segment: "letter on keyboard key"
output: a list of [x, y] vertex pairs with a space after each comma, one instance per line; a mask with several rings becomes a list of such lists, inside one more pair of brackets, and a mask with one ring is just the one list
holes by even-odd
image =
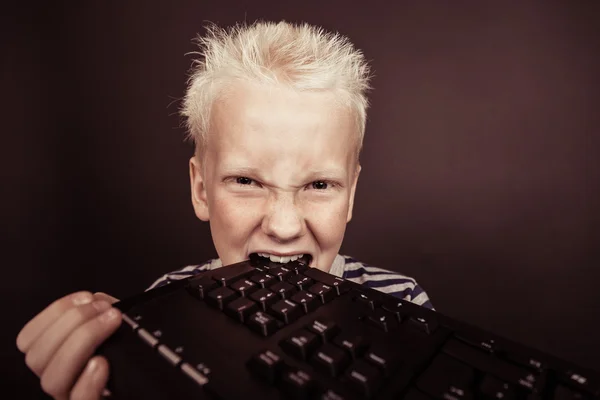
[[265, 350], [255, 355], [248, 361], [247, 366], [251, 373], [258, 378], [273, 385], [277, 380], [284, 367], [284, 363], [281, 357], [277, 354], [269, 350]]
[[391, 376], [399, 366], [401, 362], [400, 356], [397, 349], [393, 348], [392, 346], [388, 346], [384, 343], [378, 343], [365, 353], [365, 360], [367, 361], [381, 370], [385, 376]]
[[253, 330], [265, 336], [269, 336], [275, 332], [279, 328], [279, 324], [277, 320], [271, 316], [263, 312], [258, 311], [250, 316], [247, 321], [247, 325]]

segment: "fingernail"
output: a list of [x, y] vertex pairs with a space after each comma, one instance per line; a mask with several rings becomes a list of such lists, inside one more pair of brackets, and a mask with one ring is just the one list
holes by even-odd
[[96, 359], [92, 359], [87, 363], [86, 373], [92, 375], [95, 373], [98, 368], [98, 362]]
[[110, 306], [111, 305], [107, 302], [103, 300], [98, 300], [100, 301], [94, 301], [92, 304], [93, 307], [99, 312], [107, 310]]
[[73, 298], [73, 304], [77, 306], [90, 303], [93, 299], [93, 296], [89, 293], [80, 293]]
[[103, 322], [109, 322], [117, 318], [118, 316], [118, 312], [115, 308], [111, 308], [106, 311], [100, 316], [100, 320]]

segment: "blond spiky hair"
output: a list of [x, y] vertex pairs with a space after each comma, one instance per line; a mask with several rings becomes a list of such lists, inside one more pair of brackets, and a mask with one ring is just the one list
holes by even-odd
[[219, 28], [213, 24], [208, 26], [206, 35], [196, 37], [201, 51], [193, 53], [201, 57], [194, 61], [181, 113], [185, 117], [189, 137], [194, 141], [197, 151], [204, 148], [209, 129], [211, 106], [221, 93], [223, 88], [237, 79], [282, 85], [301, 91], [322, 90], [334, 91], [341, 104], [355, 111], [358, 133], [358, 154], [362, 145], [365, 129], [368, 104], [366, 93], [369, 89], [370, 69], [361, 51], [357, 50], [347, 38], [339, 34], [327, 32], [320, 28], [306, 24], [296, 25], [284, 21], [278, 23], [258, 21], [250, 25], [240, 24], [228, 29]]

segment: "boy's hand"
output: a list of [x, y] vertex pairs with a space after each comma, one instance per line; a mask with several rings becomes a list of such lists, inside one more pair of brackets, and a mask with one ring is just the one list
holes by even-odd
[[108, 362], [104, 357], [96, 356], [90, 359], [99, 345], [115, 332], [121, 322], [121, 314], [119, 310], [110, 306], [118, 300], [104, 293], [76, 292], [53, 302], [24, 326], [17, 337], [17, 348], [25, 354], [26, 365], [40, 378], [42, 388], [45, 392], [56, 399], [99, 399], [107, 382], [109, 370]]

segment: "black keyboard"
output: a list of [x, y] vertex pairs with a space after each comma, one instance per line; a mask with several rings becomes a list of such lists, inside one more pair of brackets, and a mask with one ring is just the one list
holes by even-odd
[[137, 295], [115, 304], [124, 314], [124, 321], [116, 333], [97, 350], [109, 359], [111, 372], [105, 396], [114, 399], [419, 399], [600, 399], [600, 374], [411, 303], [314, 269], [299, 261], [283, 264], [262, 260], [248, 261], [205, 272]]

